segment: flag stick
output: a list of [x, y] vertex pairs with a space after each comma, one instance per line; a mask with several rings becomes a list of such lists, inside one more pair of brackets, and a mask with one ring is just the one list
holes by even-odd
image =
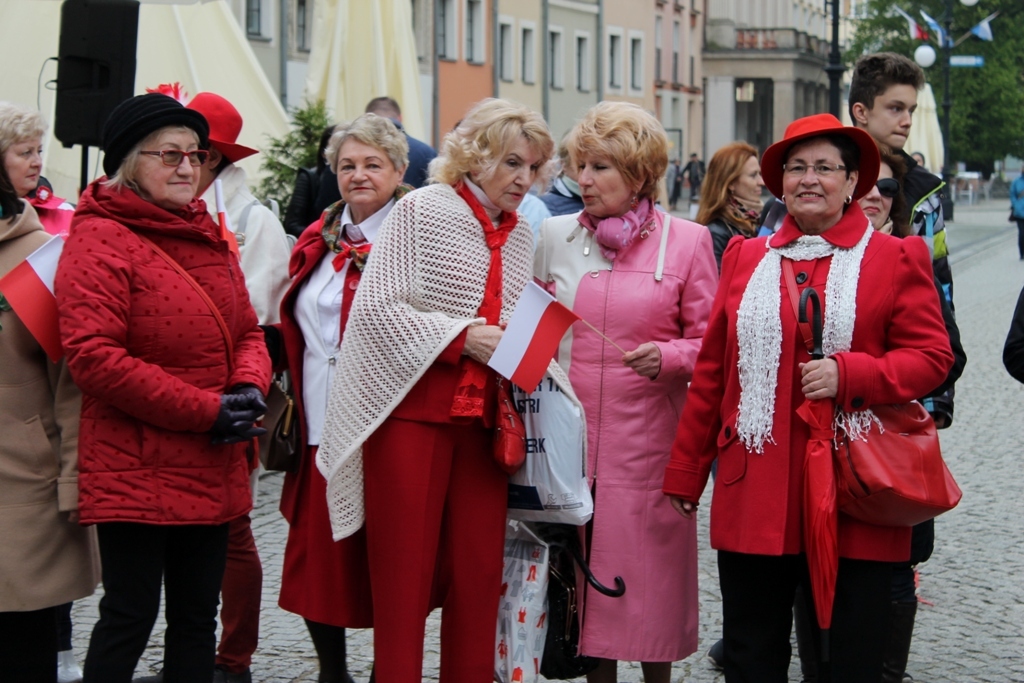
[[581, 323], [582, 322], [624, 355], [628, 353], [617, 344], [605, 335], [599, 330], [587, 321], [581, 318], [580, 319]]

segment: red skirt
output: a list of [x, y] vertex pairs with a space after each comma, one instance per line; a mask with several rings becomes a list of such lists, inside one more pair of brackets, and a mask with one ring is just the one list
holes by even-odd
[[326, 497], [326, 481], [315, 465], [317, 446], [306, 447], [297, 472], [286, 474], [281, 497], [280, 510], [290, 526], [284, 556], [279, 604], [281, 608], [315, 622], [349, 628], [369, 628], [374, 624], [366, 548], [365, 526], [349, 537], [337, 542], [332, 540]]

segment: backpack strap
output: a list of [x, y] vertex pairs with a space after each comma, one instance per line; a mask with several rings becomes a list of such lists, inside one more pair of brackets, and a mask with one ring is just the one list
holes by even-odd
[[254, 200], [253, 202], [245, 206], [239, 220], [239, 224], [235, 230], [235, 236], [239, 246], [245, 245], [245, 233], [247, 225], [247, 221], [252, 209], [256, 206], [262, 205], [259, 200]]

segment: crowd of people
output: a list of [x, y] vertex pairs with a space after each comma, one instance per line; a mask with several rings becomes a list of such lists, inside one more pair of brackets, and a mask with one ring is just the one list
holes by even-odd
[[[764, 153], [742, 140], [723, 146], [708, 161], [672, 162], [667, 198], [674, 209], [685, 176], [700, 202], [695, 222], [673, 216], [660, 205], [671, 147], [658, 119], [634, 104], [603, 102], [587, 110], [557, 145], [541, 115], [509, 100], [487, 99], [474, 105], [434, 151], [404, 131], [397, 101], [376, 97], [359, 117], [324, 130], [315, 167], [300, 170], [283, 220], [250, 193], [239, 161], [258, 152], [238, 143], [243, 116], [221, 95], [202, 92], [185, 104], [155, 91], [121, 102], [103, 127], [104, 176], [87, 185], [73, 208], [41, 178], [43, 119], [29, 108], [0, 103], [0, 277], [57, 234], [65, 240], [53, 286], [63, 359], [50, 359], [21, 313], [0, 299], [0, 491], [4, 553], [0, 561], [0, 673], [6, 682], [130, 683], [164, 600], [167, 625], [162, 672], [136, 681], [249, 683], [256, 648], [263, 575], [249, 517], [257, 491], [262, 418], [290, 383], [299, 440], [297, 466], [286, 474], [279, 509], [289, 524], [278, 605], [303, 618], [319, 661], [320, 683], [349, 683], [345, 629], [374, 628], [373, 681], [421, 682], [426, 615], [441, 607], [441, 681], [486, 683], [494, 678], [494, 638], [502, 571], [508, 476], [492, 456], [499, 382], [488, 365], [526, 283], [535, 280], [582, 319], [561, 340], [556, 357], [586, 412], [586, 480], [594, 499], [593, 519], [578, 531], [590, 572], [625, 579], [621, 597], [580, 590], [578, 653], [593, 659], [588, 683], [615, 683], [619, 660], [640, 662], [646, 682], [668, 683], [672, 664], [698, 651], [697, 506], [712, 474], [711, 546], [716, 549], [724, 619], [721, 639], [708, 654], [729, 681], [786, 681], [794, 619], [804, 681], [903, 683], [916, 611], [913, 567], [932, 553], [934, 527], [876, 526], [839, 514], [835, 601], [826, 638], [813, 609], [801, 496], [810, 428], [799, 415], [805, 401], [834, 401], [834, 438], [863, 438], [875, 418], [871, 406], [921, 401], [941, 429], [953, 421], [953, 386], [967, 363], [955, 321], [941, 210], [941, 186], [903, 150], [924, 75], [907, 58], [883, 52], [860, 58], [853, 73], [849, 127], [827, 113], [797, 119]], [[102, 579], [99, 616], [79, 675], [70, 650], [70, 603], [91, 594]], [[823, 358], [814, 357], [795, 303], [811, 288], [823, 299]], [[1024, 292], [1003, 357], [1010, 373], [1024, 382]]]

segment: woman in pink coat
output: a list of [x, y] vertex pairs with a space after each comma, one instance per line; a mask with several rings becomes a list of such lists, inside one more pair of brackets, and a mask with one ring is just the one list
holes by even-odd
[[607, 584], [620, 574], [627, 585], [624, 597], [612, 598], [587, 590], [581, 615], [581, 653], [603, 660], [588, 677], [589, 683], [615, 682], [617, 660], [641, 661], [647, 683], [668, 683], [672, 664], [695, 651], [697, 643], [696, 531], [693, 521], [681, 521], [660, 494], [661, 482], [717, 284], [717, 271], [709, 231], [695, 223], [670, 217], [654, 208], [654, 198], [668, 162], [666, 136], [658, 120], [634, 104], [607, 101], [592, 108], [568, 135], [567, 144], [576, 169], [585, 207], [582, 213], [549, 219], [542, 224], [535, 259], [535, 274], [556, 297], [625, 352], [582, 323], [576, 323], [561, 342], [558, 357], [586, 411], [588, 427], [588, 476], [595, 493], [595, 511], [588, 543], [589, 562], [598, 579]]

